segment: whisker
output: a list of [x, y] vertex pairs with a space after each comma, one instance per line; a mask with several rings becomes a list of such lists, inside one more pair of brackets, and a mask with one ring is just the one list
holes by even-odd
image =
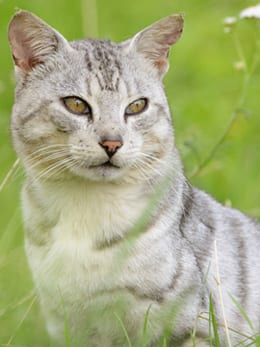
[[46, 147], [42, 147], [31, 153], [30, 154], [29, 156], [32, 157], [39, 155], [43, 155], [47, 153], [50, 153], [59, 151], [63, 151], [68, 150], [69, 147], [63, 147], [65, 146], [59, 147], [48, 146]]
[[39, 148], [34, 151], [34, 153], [37, 153], [39, 151], [48, 149], [53, 148], [59, 148], [63, 147], [65, 148], [73, 146], [70, 144], [52, 144], [50, 145], [43, 145], [39, 147]]
[[62, 172], [70, 168], [71, 167], [75, 166], [76, 162], [76, 161], [70, 158], [66, 158], [62, 160], [49, 167], [41, 172], [35, 177], [34, 177], [33, 181], [36, 182], [43, 179], [44, 178], [45, 180], [49, 179], [54, 176], [54, 175]]
[[[25, 176], [25, 171], [21, 163], [21, 161], [15, 169], [13, 173], [10, 178], [9, 183], [10, 184], [14, 182], [22, 177], [24, 178]], [[8, 187], [8, 182], [7, 185]]]
[[30, 156], [25, 160], [28, 165], [32, 162], [33, 163], [39, 159], [43, 161], [44, 162], [48, 162], [49, 160], [61, 158], [63, 156], [67, 156], [68, 152], [64, 150], [63, 151], [59, 150], [60, 151], [54, 151], [47, 153], [42, 154], [38, 154], [35, 156]]
[[68, 152], [64, 150], [58, 150], [60, 151], [56, 151], [48, 153], [43, 156], [43, 154], [37, 154], [37, 155], [33, 157], [31, 156], [25, 159], [26, 166], [30, 169], [32, 169], [36, 167], [47, 163], [52, 160], [61, 159], [68, 156]]
[[155, 190], [155, 186], [151, 178], [148, 176], [146, 171], [145, 168], [144, 168], [136, 163], [132, 166], [138, 171], [138, 175], [141, 175], [142, 179], [146, 182], [153, 191]]
[[161, 171], [157, 168], [152, 165], [152, 163], [150, 163], [140, 158], [139, 157], [137, 162], [143, 166], [143, 168], [149, 169], [151, 171], [155, 174], [159, 176], [164, 176], [165, 173]]

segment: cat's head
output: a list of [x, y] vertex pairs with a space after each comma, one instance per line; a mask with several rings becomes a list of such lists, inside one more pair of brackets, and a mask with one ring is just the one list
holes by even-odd
[[15, 65], [15, 72], [17, 81], [15, 102], [12, 119], [12, 135], [15, 148], [29, 174], [39, 179], [61, 178], [65, 176], [78, 176], [97, 181], [145, 180], [165, 174], [168, 163], [173, 147], [173, 134], [170, 114], [161, 79], [168, 69], [168, 50], [180, 37], [183, 26], [183, 19], [181, 15], [172, 15], [161, 20], [145, 29], [126, 42], [118, 44], [107, 41], [86, 39], [69, 43], [62, 35], [31, 13], [21, 10], [13, 18], [9, 27], [9, 39]]

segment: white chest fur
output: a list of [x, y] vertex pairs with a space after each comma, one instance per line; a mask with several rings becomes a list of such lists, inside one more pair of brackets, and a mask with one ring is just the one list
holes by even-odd
[[34, 239], [41, 238], [41, 233], [46, 235], [45, 245], [40, 247], [33, 245], [40, 253], [44, 251], [44, 257], [55, 258], [64, 257], [69, 259], [63, 259], [68, 265], [80, 261], [88, 270], [99, 265], [105, 265], [99, 268], [106, 268], [105, 264], [109, 263], [108, 256], [114, 253], [114, 248], [104, 247], [123, 237], [125, 233], [132, 229], [140, 216], [141, 217], [149, 199], [140, 196], [140, 192], [130, 187], [101, 185], [97, 186], [93, 184], [88, 186], [72, 182], [66, 185], [51, 187], [38, 187], [34, 190], [24, 191], [23, 202], [26, 229], [31, 231], [34, 235]]
[[[150, 198], [143, 194], [140, 188], [116, 186], [111, 187], [90, 185], [69, 184], [61, 186], [48, 187], [24, 190], [23, 201], [25, 224], [27, 231], [27, 240], [26, 244], [27, 252], [34, 279], [39, 292], [42, 305], [46, 315], [48, 328], [51, 335], [61, 337], [64, 333], [64, 305], [71, 318], [70, 326], [76, 331], [79, 329], [78, 324], [82, 325], [83, 317], [100, 303], [105, 307], [122, 295], [122, 289], [129, 288], [131, 292], [125, 291], [123, 296], [134, 311], [134, 315], [137, 325], [138, 317], [142, 320], [149, 305], [146, 301], [132, 296], [131, 288], [146, 288], [152, 291], [170, 285], [175, 268], [175, 261], [171, 256], [162, 258], [162, 252], [167, 253], [167, 248], [170, 243], [163, 235], [163, 227], [139, 236], [134, 248], [134, 256], [126, 256], [127, 247], [124, 242], [116, 241], [132, 229], [147, 207]], [[154, 267], [150, 265], [152, 260], [161, 269], [159, 274], [154, 274]], [[45, 235], [42, 243], [36, 241], [41, 238], [41, 234]], [[81, 317], [81, 322], [77, 324], [77, 317]], [[143, 325], [139, 321], [139, 327]]]
[[[25, 190], [23, 196], [23, 204], [26, 230], [28, 231], [27, 246], [27, 251], [30, 263], [37, 285], [46, 283], [46, 276], [48, 280], [46, 286], [50, 285], [50, 282], [56, 283], [61, 281], [60, 286], [64, 288], [68, 287], [68, 282], [77, 283], [89, 292], [96, 290], [99, 283], [104, 280], [107, 286], [107, 275], [115, 272], [115, 257], [119, 255], [117, 246], [107, 247], [122, 236], [133, 227], [143, 211], [147, 203], [147, 199], [140, 197], [136, 190], [117, 186], [110, 187], [106, 186], [98, 188], [94, 185], [87, 186], [71, 183], [64, 186], [48, 187]], [[42, 234], [46, 236], [43, 244], [38, 244], [36, 240], [42, 238]], [[35, 242], [31, 242], [30, 235], [32, 235]], [[88, 282], [87, 276], [91, 277]]]

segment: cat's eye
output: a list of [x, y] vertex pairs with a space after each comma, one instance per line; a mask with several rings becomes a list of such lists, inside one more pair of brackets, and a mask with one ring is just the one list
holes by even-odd
[[138, 114], [142, 112], [147, 108], [148, 104], [148, 100], [145, 98], [141, 98], [139, 99], [138, 99], [129, 104], [125, 110], [125, 115], [128, 116], [134, 115]]
[[78, 97], [73, 96], [69, 96], [62, 99], [63, 102], [67, 110], [75, 114], [80, 115], [91, 115], [91, 109], [88, 103], [80, 98]]

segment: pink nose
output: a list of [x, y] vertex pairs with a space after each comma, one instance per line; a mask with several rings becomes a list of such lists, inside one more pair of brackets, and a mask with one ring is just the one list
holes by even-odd
[[101, 141], [100, 145], [105, 151], [109, 157], [112, 157], [121, 146], [122, 148], [123, 143], [121, 141], [117, 140], [106, 140], [102, 142]]

